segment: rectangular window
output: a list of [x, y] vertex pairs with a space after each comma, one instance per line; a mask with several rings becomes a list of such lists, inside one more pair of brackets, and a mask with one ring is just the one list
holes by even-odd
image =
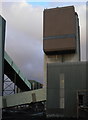
[[63, 110], [64, 106], [64, 74], [62, 72], [60, 75], [60, 108], [62, 108]]
[[64, 109], [64, 98], [60, 98], [60, 108]]

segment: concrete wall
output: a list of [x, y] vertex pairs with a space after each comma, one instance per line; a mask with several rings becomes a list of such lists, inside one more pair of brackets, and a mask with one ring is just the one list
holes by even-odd
[[[47, 78], [47, 114], [49, 115], [56, 114], [60, 116], [71, 117], [76, 117], [77, 109], [77, 90], [82, 90], [86, 89], [86, 63], [84, 62], [75, 62], [73, 63], [64, 63], [62, 64], [58, 63], [54, 63], [48, 64], [47, 69], [48, 69]], [[60, 106], [60, 74], [64, 74], [64, 109], [61, 109]]]

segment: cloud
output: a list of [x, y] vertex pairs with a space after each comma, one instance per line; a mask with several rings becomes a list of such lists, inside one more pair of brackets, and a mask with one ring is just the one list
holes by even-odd
[[6, 39], [6, 50], [7, 52], [19, 67], [23, 73], [27, 76], [28, 79], [33, 79], [38, 81], [43, 82], [43, 47], [42, 32], [43, 34], [42, 27], [42, 13], [43, 9], [41, 7], [37, 8], [33, 8], [33, 6], [24, 2], [20, 2], [22, 3], [3, 3], [3, 9], [2, 13], [7, 22]]

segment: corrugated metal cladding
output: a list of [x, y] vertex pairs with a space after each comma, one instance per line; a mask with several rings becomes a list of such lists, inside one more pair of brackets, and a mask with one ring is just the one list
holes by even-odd
[[[88, 89], [88, 79], [87, 81], [88, 76], [87, 76], [86, 72], [88, 73], [86, 70], [88, 70], [88, 61], [87, 63], [85, 62], [75, 62], [73, 63], [49, 63], [47, 66], [47, 112], [48, 116], [50, 114], [58, 114], [59, 116], [72, 117], [76, 117], [77, 113], [77, 90], [81, 90]], [[64, 75], [64, 102], [63, 100], [64, 104], [64, 108], [60, 108], [60, 96], [61, 98], [60, 93], [60, 76], [63, 75]], [[63, 90], [62, 93], [63, 95]]]
[[49, 9], [45, 9], [44, 12], [44, 20], [43, 29], [44, 27], [43, 32], [43, 40], [44, 44], [43, 48], [45, 53], [47, 54], [51, 54], [66, 53], [66, 52], [68, 53], [75, 52], [76, 48], [76, 31], [77, 33], [76, 26], [76, 18], [77, 14], [75, 13], [74, 6], [70, 6], [68, 7], [57, 8]]

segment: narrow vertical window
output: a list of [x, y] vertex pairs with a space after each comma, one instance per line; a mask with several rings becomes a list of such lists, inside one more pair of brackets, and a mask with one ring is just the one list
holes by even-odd
[[60, 108], [62, 108], [63, 110], [64, 106], [64, 74], [62, 72], [60, 75]]

